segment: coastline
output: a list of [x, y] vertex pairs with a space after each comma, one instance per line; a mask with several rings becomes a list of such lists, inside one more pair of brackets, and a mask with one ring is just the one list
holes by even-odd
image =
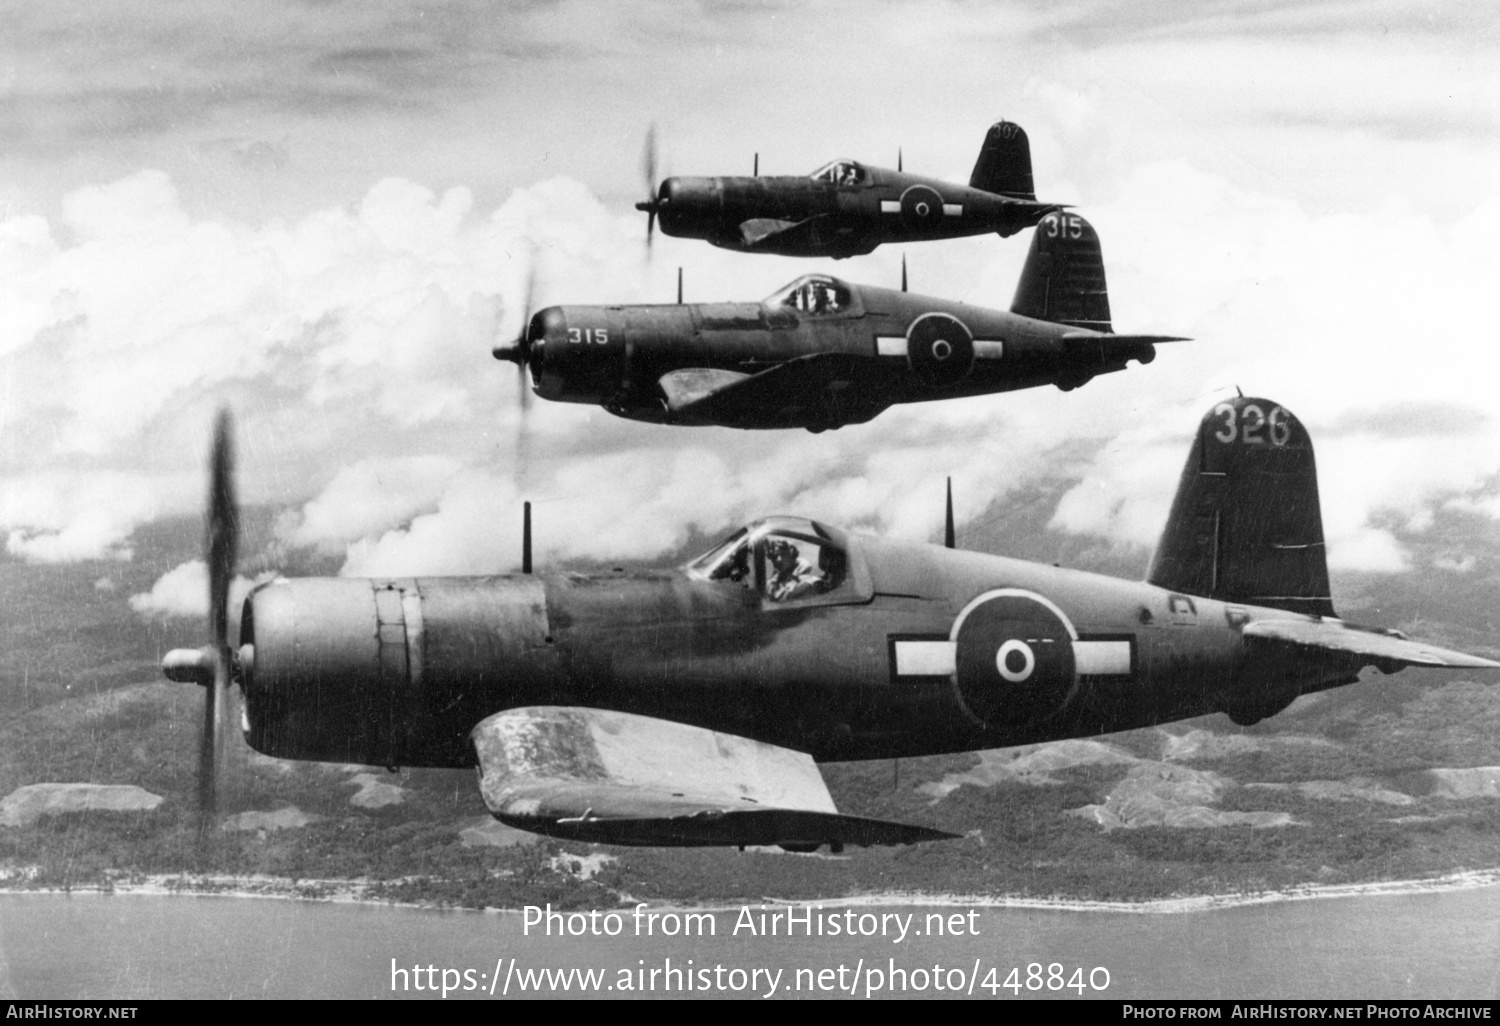
[[[1208, 911], [1282, 902], [1364, 897], [1403, 896], [1500, 886], [1500, 867], [1478, 870], [1466, 870], [1424, 879], [1329, 885], [1303, 885], [1275, 891], [1186, 896], [1133, 902], [1088, 901], [1079, 899], [908, 892], [885, 892], [812, 900], [823, 906], [872, 906], [965, 907], [1073, 912], [1102, 912], [1148, 914], [1171, 914]], [[144, 897], [243, 898], [369, 905], [445, 912], [520, 913], [520, 908], [474, 908], [423, 902], [400, 902], [366, 896], [365, 887], [393, 882], [355, 879], [300, 880], [275, 877], [152, 875], [137, 879], [67, 888], [18, 886], [15, 873], [0, 881], [0, 895], [13, 894]], [[742, 904], [653, 903], [653, 909], [737, 912]], [[810, 900], [761, 896], [760, 903], [783, 905], [810, 904]], [[620, 895], [620, 908], [634, 903], [630, 895]]]

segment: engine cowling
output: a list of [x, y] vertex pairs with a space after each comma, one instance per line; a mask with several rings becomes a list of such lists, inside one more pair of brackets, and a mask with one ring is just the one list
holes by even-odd
[[488, 713], [544, 695], [557, 678], [542, 583], [531, 577], [485, 578], [407, 579], [310, 578], [281, 581], [259, 588], [247, 598], [242, 619], [240, 659], [248, 724], [247, 741], [257, 750], [274, 757], [382, 765], [471, 766], [470, 730]]

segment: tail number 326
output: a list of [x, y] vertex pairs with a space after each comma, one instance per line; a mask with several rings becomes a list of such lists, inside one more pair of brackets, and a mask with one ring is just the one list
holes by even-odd
[[1237, 441], [1247, 445], [1261, 445], [1268, 444], [1278, 447], [1286, 445], [1291, 436], [1290, 415], [1279, 405], [1271, 407], [1268, 414], [1260, 405], [1253, 403], [1238, 408], [1230, 403], [1222, 403], [1214, 409], [1214, 416], [1222, 419], [1220, 430], [1214, 433], [1214, 439], [1225, 444], [1231, 444]]

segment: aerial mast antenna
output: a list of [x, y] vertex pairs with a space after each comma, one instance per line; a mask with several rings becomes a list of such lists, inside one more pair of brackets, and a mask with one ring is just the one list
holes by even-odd
[[532, 574], [532, 531], [531, 504], [528, 500], [523, 505], [522, 571], [525, 574]]
[[947, 480], [946, 512], [945, 521], [945, 547], [951, 549], [956, 548], [956, 536], [954, 519], [951, 479], [951, 475]]

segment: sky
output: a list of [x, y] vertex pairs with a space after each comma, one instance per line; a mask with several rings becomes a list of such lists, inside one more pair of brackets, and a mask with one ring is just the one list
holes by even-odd
[[[1032, 483], [1066, 481], [1051, 528], [1148, 549], [1155, 544], [1198, 417], [1235, 388], [1282, 402], [1307, 424], [1317, 449], [1330, 562], [1337, 572], [1465, 574], [1476, 554], [1411, 543], [1450, 513], [1500, 520], [1500, 398], [1491, 384], [1500, 334], [1490, 310], [1500, 271], [1500, 17], [1485, 4], [1449, 2], [860, 2], [270, 2], [0, 2], [7, 30], [0, 42], [0, 530], [9, 558], [40, 562], [128, 558], [137, 526], [199, 509], [213, 410], [227, 404], [237, 416], [242, 498], [280, 506], [279, 539], [341, 558], [346, 573], [386, 575], [514, 570], [521, 498], [536, 502], [539, 560], [652, 559], [755, 515], [799, 512], [861, 531], [930, 539], [938, 529], [943, 477], [953, 475], [963, 525]], [[670, 301], [682, 266], [688, 300], [755, 300], [809, 270], [892, 287], [905, 253], [914, 292], [1007, 308], [1029, 235], [893, 247], [841, 262], [740, 255], [661, 236], [647, 259], [641, 145], [655, 122], [667, 173], [804, 173], [843, 155], [965, 182], [987, 126], [1004, 116], [1028, 130], [1039, 197], [1074, 204], [1101, 234], [1116, 330], [1192, 336], [1139, 366], [1066, 394], [1050, 389], [892, 409], [870, 423], [820, 435], [640, 426], [590, 407], [534, 401], [522, 435], [514, 367], [492, 360], [490, 346], [520, 329], [530, 279], [533, 304]], [[191, 565], [173, 570], [137, 608], [170, 611], [202, 583]]]

